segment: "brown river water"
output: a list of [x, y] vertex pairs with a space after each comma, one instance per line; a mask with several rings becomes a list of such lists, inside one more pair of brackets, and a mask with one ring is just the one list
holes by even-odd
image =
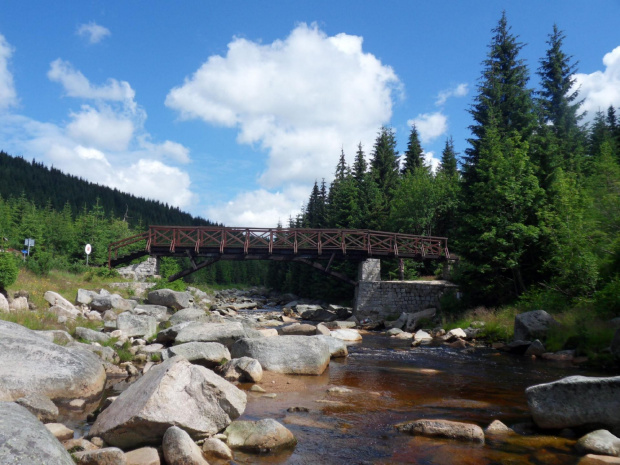
[[[350, 345], [348, 358], [332, 360], [328, 369], [320, 376], [288, 376], [266, 373], [261, 385], [273, 398], [249, 391], [250, 385], [240, 385], [248, 393], [248, 404], [241, 420], [276, 419], [292, 431], [298, 440], [297, 446], [292, 450], [262, 455], [235, 453], [234, 464], [522, 464], [577, 464], [579, 456], [574, 450], [575, 440], [551, 435], [516, 435], [488, 437], [484, 445], [409, 436], [395, 430], [394, 425], [400, 422], [425, 418], [472, 422], [484, 428], [497, 419], [521, 432], [526, 432], [530, 419], [524, 392], [526, 387], [578, 374], [589, 376], [610, 376], [610, 373], [599, 373], [553, 362], [503, 354], [491, 349], [481, 348], [469, 353], [439, 346], [410, 348], [410, 341], [395, 340], [383, 335], [365, 334], [362, 343]], [[123, 381], [113, 387], [108, 395], [117, 395], [126, 385]], [[351, 389], [350, 393], [327, 393], [332, 386]], [[291, 407], [306, 407], [308, 412], [286, 412]], [[84, 433], [90, 425], [82, 423]]]

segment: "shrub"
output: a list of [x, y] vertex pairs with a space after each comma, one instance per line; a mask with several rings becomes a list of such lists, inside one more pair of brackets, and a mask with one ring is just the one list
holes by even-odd
[[36, 255], [29, 257], [26, 261], [26, 268], [33, 273], [38, 276], [47, 276], [52, 269], [53, 261], [53, 256], [48, 252], [37, 252]]
[[17, 261], [12, 253], [2, 252], [0, 255], [0, 290], [3, 290], [15, 283], [17, 279], [19, 272]]
[[611, 317], [620, 315], [620, 276], [616, 276], [599, 291], [594, 294], [594, 307], [597, 313], [598, 314], [604, 317]]
[[187, 288], [187, 283], [180, 279], [169, 283], [166, 279], [161, 279], [156, 281], [156, 285], [150, 289], [151, 291], [155, 290], [164, 289], [169, 289], [175, 291], [184, 292]]

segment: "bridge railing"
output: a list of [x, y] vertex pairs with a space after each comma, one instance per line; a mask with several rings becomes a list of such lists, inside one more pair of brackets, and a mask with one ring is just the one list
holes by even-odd
[[449, 258], [447, 239], [443, 237], [423, 236], [365, 230], [325, 229], [274, 228], [198, 227], [150, 226], [148, 233], [148, 243], [150, 247], [167, 247], [171, 253], [178, 248], [193, 248], [197, 254], [204, 248], [216, 248], [222, 253], [228, 248], [242, 249], [246, 254], [251, 250], [264, 250], [270, 253], [277, 249], [290, 249], [295, 253], [304, 250], [312, 250], [320, 253], [334, 251], [339, 251], [346, 255], [348, 250], [364, 251], [370, 255], [376, 254], [436, 256]]
[[146, 241], [145, 250], [150, 253], [154, 248], [161, 252], [162, 248], [171, 255], [180, 251], [192, 250], [197, 254], [207, 250], [217, 250], [221, 254], [232, 249], [241, 250], [245, 254], [258, 252], [272, 254], [288, 249], [295, 254], [309, 252], [320, 255], [338, 252], [346, 256], [348, 252], [356, 251], [368, 256], [414, 257], [442, 259], [450, 259], [446, 237], [422, 236], [367, 230], [335, 229], [275, 228], [205, 227], [167, 226], [150, 226], [147, 232], [110, 244], [109, 249], [110, 261], [117, 258], [120, 249], [127, 248], [140, 241]]

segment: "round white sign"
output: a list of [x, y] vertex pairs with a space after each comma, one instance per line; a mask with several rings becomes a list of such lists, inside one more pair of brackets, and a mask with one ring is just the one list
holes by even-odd
[[85, 252], [88, 256], [90, 254], [92, 249], [90, 244], [87, 244], [85, 247]]

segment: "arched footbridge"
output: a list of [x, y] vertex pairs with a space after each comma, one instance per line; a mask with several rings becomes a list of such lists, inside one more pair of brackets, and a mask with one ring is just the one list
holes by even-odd
[[[308, 264], [320, 271], [353, 284], [357, 284], [344, 275], [330, 269], [334, 260], [350, 260], [361, 261], [371, 258], [407, 258], [419, 260], [455, 261], [457, 257], [449, 253], [448, 239], [444, 237], [422, 236], [378, 231], [346, 229], [261, 228], [161, 226], [150, 226], [148, 231], [111, 243], [108, 248], [109, 254], [108, 264], [111, 268], [146, 255], [156, 256], [185, 257], [190, 259], [192, 267], [170, 277], [170, 282], [183, 277], [221, 260], [261, 260], [296, 261]], [[326, 267], [317, 261], [328, 261]]]

